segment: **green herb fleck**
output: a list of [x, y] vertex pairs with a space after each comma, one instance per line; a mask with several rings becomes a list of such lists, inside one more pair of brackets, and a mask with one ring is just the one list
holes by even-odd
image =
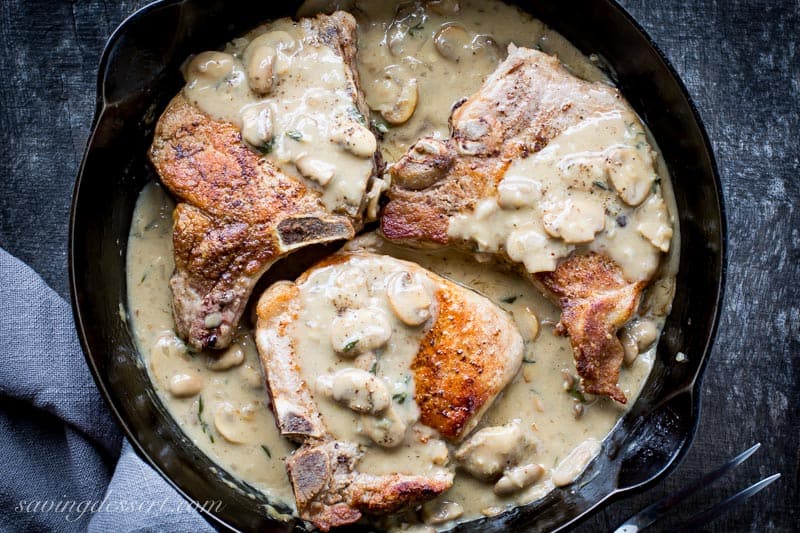
[[358, 344], [359, 340], [357, 339], [348, 343], [344, 346], [343, 353], [347, 353], [354, 349], [357, 344]]
[[269, 154], [273, 150], [275, 142], [274, 138], [259, 145], [255, 146], [255, 149], [259, 151], [263, 155]]
[[377, 361], [375, 361], [370, 368], [369, 372], [376, 375], [377, 373], [377, 368], [378, 364]]
[[542, 395], [538, 392], [539, 391], [533, 388], [530, 388], [529, 390], [534, 393], [540, 396]]
[[398, 404], [403, 404], [405, 401], [407, 397], [407, 393], [405, 392], [401, 392], [403, 393], [394, 394], [392, 397], [393, 400], [397, 401]]
[[599, 181], [595, 181], [594, 180], [593, 185], [603, 190], [607, 191], [611, 190], [610, 189], [606, 183]]
[[424, 28], [423, 20], [419, 22], [410, 28], [409, 27], [408, 34], [412, 36], [416, 36], [417, 32], [421, 32]]
[[214, 442], [214, 438], [209, 427], [207, 423], [203, 420], [202, 415], [204, 408], [203, 398], [200, 394], [198, 402], [198, 411], [197, 418], [202, 430], [209, 438], [212, 444]]
[[660, 177], [656, 176], [653, 181], [651, 189], [651, 191], [653, 194], [657, 193], [660, 186], [661, 181]]
[[372, 119], [371, 124], [372, 128], [382, 134], [388, 133], [389, 129], [389, 125], [385, 121], [377, 119]]
[[301, 141], [303, 138], [303, 133], [297, 130], [291, 130], [286, 132], [286, 135], [292, 139], [296, 141]]
[[348, 114], [352, 117], [358, 122], [363, 125], [368, 124], [366, 119], [359, 109], [354, 106], [348, 107]]
[[526, 355], [524, 355], [523, 358], [523, 362], [527, 364], [535, 364], [536, 362], [536, 360]]
[[262, 444], [261, 447], [262, 449], [268, 457], [269, 458], [271, 459], [272, 457], [271, 453], [268, 447]]
[[502, 299], [501, 301], [505, 303], [512, 304], [517, 300], [518, 296], [514, 295], [507, 297]]
[[150, 270], [146, 270], [143, 274], [141, 278], [140, 283], [143, 283], [146, 279], [148, 277], [149, 271]]
[[582, 403], [586, 403], [586, 399], [582, 391], [577, 383], [572, 385], [566, 392], [571, 396], [577, 400]]

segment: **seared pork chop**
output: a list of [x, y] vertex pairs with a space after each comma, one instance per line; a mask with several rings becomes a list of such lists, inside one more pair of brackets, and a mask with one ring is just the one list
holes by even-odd
[[[149, 156], [164, 184], [179, 201], [174, 213], [174, 248], [176, 269], [171, 281], [177, 333], [197, 349], [227, 347], [256, 281], [275, 261], [294, 250], [313, 244], [352, 238], [362, 225], [366, 191], [379, 163], [374, 135], [362, 124], [368, 110], [359, 88], [355, 63], [356, 49], [355, 20], [348, 14], [339, 12], [297, 22], [283, 19], [253, 39], [243, 54], [209, 52], [199, 55], [187, 67], [188, 86], [171, 101], [158, 122]], [[331, 72], [327, 83], [297, 74], [318, 63]]]
[[653, 155], [643, 125], [616, 89], [602, 83], [591, 83], [574, 77], [553, 56], [511, 45], [508, 56], [476, 94], [455, 106], [450, 119], [451, 137], [445, 140], [422, 138], [390, 170], [392, 183], [381, 219], [381, 231], [388, 240], [415, 246], [456, 246], [475, 252], [493, 254], [513, 265], [541, 287], [562, 307], [560, 330], [570, 335], [577, 367], [585, 391], [608, 396], [624, 404], [627, 398], [617, 384], [623, 351], [616, 334], [637, 309], [640, 293], [657, 269], [661, 252], [668, 251], [672, 228], [658, 184]]
[[[409, 262], [366, 252], [341, 252], [308, 269], [296, 282], [279, 282], [268, 289], [258, 301], [256, 340], [267, 378], [277, 423], [282, 434], [303, 445], [286, 460], [300, 515], [322, 529], [353, 522], [364, 513], [381, 514], [430, 499], [451, 487], [453, 472], [446, 468], [447, 450], [439, 436], [455, 443], [472, 430], [488, 407], [519, 370], [524, 343], [511, 318], [485, 298]], [[359, 461], [380, 471], [360, 471], [355, 467]]]

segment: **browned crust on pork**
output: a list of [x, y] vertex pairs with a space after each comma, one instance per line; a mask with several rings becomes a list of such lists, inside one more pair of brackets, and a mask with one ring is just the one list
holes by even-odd
[[394, 474], [378, 476], [359, 473], [353, 469], [360, 454], [355, 444], [330, 440], [322, 443], [307, 443], [287, 458], [287, 468], [294, 492], [298, 510], [302, 518], [310, 521], [322, 531], [356, 522], [364, 513], [375, 514], [387, 514], [432, 499], [452, 487], [452, 478], [448, 476], [428, 477], [417, 475]]
[[[239, 129], [232, 124], [212, 119], [191, 104], [181, 93], [171, 101], [158, 122], [149, 155], [162, 181], [179, 202], [174, 214], [175, 273], [172, 278], [173, 308], [178, 334], [196, 348], [222, 348], [228, 345], [255, 283], [274, 261], [293, 250], [308, 244], [352, 238], [361, 227], [363, 206], [355, 215], [329, 213], [320, 201], [321, 193], [300, 180], [285, 175], [271, 163], [243, 143]], [[349, 14], [338, 12], [331, 16], [322, 15], [300, 21], [304, 34], [328, 46], [341, 55], [347, 65], [348, 87], [354, 103], [366, 117], [367, 107], [358, 85], [358, 74], [355, 68], [356, 44], [355, 21]], [[375, 157], [376, 168], [380, 164], [378, 151]]]
[[[563, 131], [599, 110], [619, 108], [626, 105], [617, 90], [604, 85], [580, 80], [571, 75], [556, 58], [530, 50], [512, 48], [508, 57], [488, 79], [480, 90], [451, 113], [451, 137], [445, 140], [421, 139], [391, 168], [392, 185], [388, 193], [389, 201], [382, 211], [381, 232], [391, 241], [419, 247], [454, 246], [473, 252], [474, 244], [467, 239], [454, 239], [447, 234], [451, 217], [473, 211], [478, 201], [496, 195], [497, 185], [511, 161], [538, 152]], [[597, 256], [575, 257], [562, 264], [554, 273], [530, 275], [501, 250], [498, 254], [501, 259], [546, 288], [562, 307], [562, 324], [572, 343], [578, 372], [589, 392], [608, 395], [623, 403], [627, 400], [617, 385], [623, 349], [616, 336], [617, 331], [635, 312], [639, 294], [647, 282], [630, 283], [625, 280], [619, 267], [609, 259]]]
[[[447, 440], [456, 440], [462, 436], [467, 425], [488, 402], [493, 400], [507, 380], [508, 355], [501, 351], [512, 349], [506, 331], [496, 322], [502, 318], [490, 309], [483, 309], [465, 300], [462, 288], [452, 287], [448, 282], [435, 293], [439, 312], [436, 320], [422, 341], [411, 367], [414, 373], [415, 399], [420, 411], [420, 422], [435, 429]], [[517, 348], [522, 352], [521, 340]], [[509, 323], [506, 328], [514, 326]]]
[[618, 385], [619, 373], [624, 357], [624, 350], [617, 336], [618, 330], [627, 322], [638, 307], [640, 293], [647, 282], [630, 283], [625, 279], [621, 267], [603, 255], [593, 254], [573, 256], [562, 262], [554, 272], [536, 274], [538, 279], [559, 301], [562, 308], [560, 326], [569, 336], [578, 373], [585, 391], [593, 394], [606, 395], [623, 404], [628, 400]]

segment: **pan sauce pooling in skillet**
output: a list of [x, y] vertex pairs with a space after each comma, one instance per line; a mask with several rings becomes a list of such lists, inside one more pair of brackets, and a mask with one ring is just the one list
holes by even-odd
[[[450, 468], [457, 468], [453, 488], [418, 511], [382, 520], [383, 527], [422, 521], [437, 528], [486, 515], [536, 500], [554, 487], [571, 482], [598, 451], [600, 442], [625, 410], [611, 401], [582, 394], [576, 382], [569, 340], [553, 333], [560, 311], [520, 277], [456, 252], [422, 252], [392, 245], [371, 234], [347, 246], [354, 249], [365, 248], [409, 260], [478, 291], [511, 313], [525, 341], [523, 368], [462, 445], [450, 445]], [[294, 508], [294, 500], [283, 462], [294, 447], [277, 431], [248, 324], [244, 324], [231, 348], [222, 354], [190, 353], [174, 332], [168, 283], [173, 267], [170, 237], [172, 204], [160, 186], [150, 184], [140, 195], [129, 240], [128, 271], [129, 305], [139, 347], [161, 399], [189, 437], [222, 467], [277, 501]], [[576, 74], [588, 80], [604, 80], [602, 72], [559, 36], [515, 9], [496, 2], [453, 2], [442, 0], [419, 5], [356, 4], [359, 38], [358, 68], [368, 104], [373, 109], [372, 124], [383, 134], [382, 151], [388, 163], [396, 161], [420, 136], [433, 135], [446, 139], [451, 104], [475, 92], [503, 58], [508, 42], [556, 54]], [[671, 252], [645, 297], [639, 315], [620, 335], [626, 348], [626, 365], [620, 377], [620, 386], [632, 404], [650, 371], [657, 337], [670, 306], [677, 253]], [[657, 161], [663, 195], [672, 214], [675, 207], [663, 162]], [[510, 450], [498, 451], [494, 440], [516, 442]], [[236, 40], [227, 51], [242, 51], [247, 42]], [[677, 249], [677, 226], [671, 249]], [[485, 466], [506, 461], [504, 467]]]

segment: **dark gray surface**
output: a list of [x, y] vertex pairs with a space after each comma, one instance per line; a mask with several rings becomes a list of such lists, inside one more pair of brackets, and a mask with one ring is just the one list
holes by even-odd
[[[800, 196], [800, 2], [757, 0], [649, 2], [645, 0], [623, 0], [623, 4], [658, 43], [686, 83], [710, 134], [720, 169], [728, 214], [729, 258], [727, 293], [717, 340], [703, 386], [703, 410], [697, 437], [684, 463], [666, 480], [642, 495], [614, 503], [581, 526], [582, 531], [609, 530], [639, 508], [681, 486], [757, 441], [765, 447], [724, 482], [693, 497], [680, 508], [684, 517], [746, 485], [778, 470], [784, 477], [753, 500], [713, 523], [710, 530], [759, 530], [794, 531], [800, 521], [800, 432], [796, 410], [800, 394], [800, 218], [796, 204]], [[0, 64], [0, 138], [6, 154], [0, 161], [0, 245], [32, 266], [61, 294], [67, 298], [66, 241], [69, 204], [73, 180], [85, 145], [94, 108], [96, 67], [104, 42], [119, 22], [145, 1], [51, 1], [3, 0], [0, 4], [0, 43], [7, 57]]]

